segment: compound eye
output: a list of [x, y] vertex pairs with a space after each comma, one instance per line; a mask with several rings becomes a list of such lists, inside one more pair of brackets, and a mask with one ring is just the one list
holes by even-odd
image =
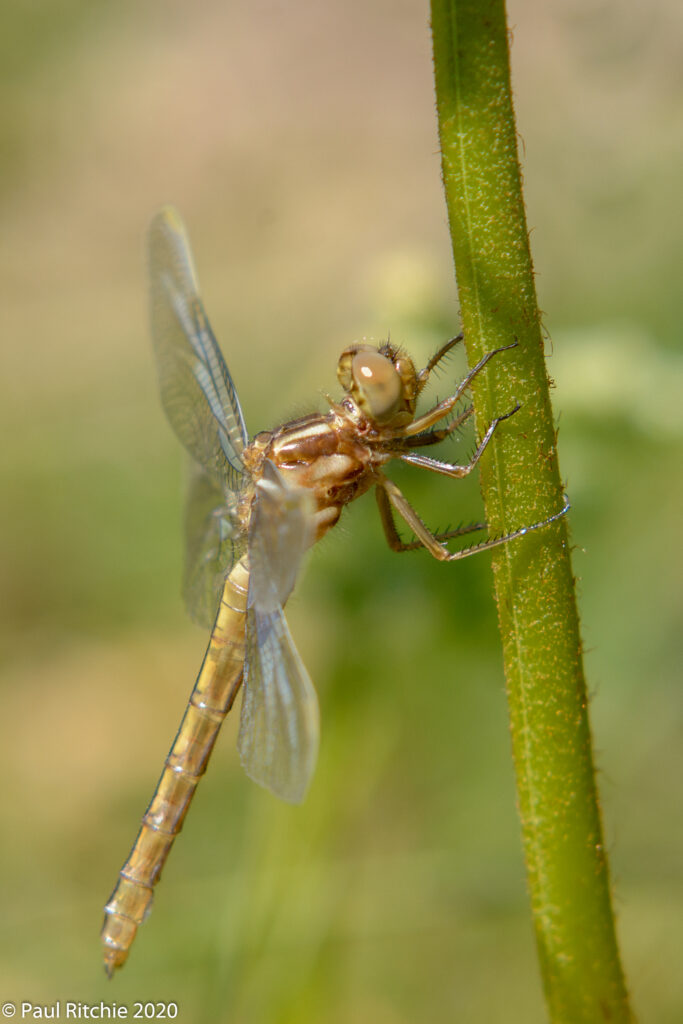
[[381, 422], [390, 418], [401, 403], [403, 396], [402, 380], [393, 364], [387, 357], [376, 351], [362, 350], [354, 355], [351, 368], [354, 381], [363, 411], [375, 421]]

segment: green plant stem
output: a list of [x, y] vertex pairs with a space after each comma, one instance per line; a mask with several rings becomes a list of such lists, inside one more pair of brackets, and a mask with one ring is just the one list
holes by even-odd
[[[626, 1022], [632, 1020], [617, 947], [593, 764], [578, 619], [565, 518], [549, 527], [499, 548], [494, 558], [494, 580], [503, 645], [519, 807], [532, 909], [547, 1006], [552, 1022]], [[556, 455], [555, 436], [521, 187], [510, 85], [507, 27], [503, 0], [431, 0], [437, 102], [443, 174], [468, 357], [472, 366], [485, 352], [518, 341], [518, 347], [494, 358], [473, 388], [478, 431], [520, 402], [521, 410], [501, 426], [481, 465], [482, 490], [492, 535], [543, 519], [562, 508], [563, 496]]]

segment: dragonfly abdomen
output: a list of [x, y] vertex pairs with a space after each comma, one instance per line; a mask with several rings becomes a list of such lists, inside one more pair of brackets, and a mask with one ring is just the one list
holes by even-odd
[[101, 935], [104, 948], [105, 969], [109, 975], [125, 962], [138, 928], [151, 909], [153, 891], [175, 838], [181, 828], [198, 783], [204, 773], [222, 723], [233, 703], [242, 681], [245, 644], [245, 622], [249, 570], [246, 557], [236, 563], [225, 583], [214, 627], [197, 680], [151, 802], [143, 817], [141, 827], [128, 859], [120, 871], [118, 883], [105, 908], [105, 919]]

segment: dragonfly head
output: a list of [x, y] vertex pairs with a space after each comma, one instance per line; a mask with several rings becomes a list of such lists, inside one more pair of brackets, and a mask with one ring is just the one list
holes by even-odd
[[413, 420], [418, 392], [417, 376], [413, 362], [409, 357], [387, 342], [378, 348], [364, 343], [355, 343], [344, 350], [338, 363], [337, 376], [342, 387], [363, 417], [380, 426], [401, 427]]

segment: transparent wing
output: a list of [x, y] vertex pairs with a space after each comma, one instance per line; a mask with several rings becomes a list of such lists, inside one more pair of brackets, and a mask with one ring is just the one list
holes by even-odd
[[247, 613], [247, 644], [238, 748], [244, 769], [253, 780], [269, 789], [277, 796], [289, 802], [298, 803], [303, 800], [315, 767], [317, 758], [319, 734], [319, 712], [316, 692], [291, 638], [283, 611], [264, 612], [253, 606]]
[[304, 556], [314, 539], [314, 500], [310, 491], [303, 488], [290, 486], [275, 465], [266, 458], [263, 464], [261, 477], [256, 484], [256, 493], [251, 516], [249, 542], [250, 580], [249, 605], [257, 605], [262, 611], [273, 612], [285, 604], [295, 584]]
[[314, 537], [313, 498], [306, 489], [290, 487], [276, 467], [266, 459], [262, 477], [257, 483], [249, 536], [250, 576], [247, 621], [247, 644], [238, 748], [243, 766], [250, 777], [290, 803], [303, 800], [315, 766], [319, 734], [319, 710], [315, 690], [291, 638], [282, 608], [292, 589], [303, 558]]
[[246, 540], [236, 534], [229, 509], [224, 506], [225, 497], [219, 488], [202, 468], [192, 460], [190, 467], [190, 474], [185, 515], [185, 532], [186, 538], [183, 595], [188, 612], [197, 624], [210, 629], [214, 622], [218, 603], [225, 579], [235, 561], [242, 555]]
[[163, 405], [174, 431], [193, 457], [221, 487], [233, 490], [240, 488], [243, 471], [241, 456], [247, 437], [244, 421], [233, 383], [208, 321], [201, 301], [189, 243], [182, 221], [174, 208], [166, 207], [156, 216], [150, 226], [148, 244], [151, 291], [151, 324]]

